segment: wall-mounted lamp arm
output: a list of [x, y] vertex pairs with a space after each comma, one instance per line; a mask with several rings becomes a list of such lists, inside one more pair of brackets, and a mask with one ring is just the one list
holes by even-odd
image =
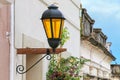
[[16, 72], [20, 74], [22, 74], [26, 73], [30, 70], [36, 65], [43, 59], [46, 57], [47, 60], [49, 60], [53, 57], [51, 57], [49, 49], [47, 49], [47, 51], [46, 55], [45, 55], [41, 58], [35, 63], [25, 71], [24, 72], [25, 69], [23, 65], [18, 65], [16, 68]]

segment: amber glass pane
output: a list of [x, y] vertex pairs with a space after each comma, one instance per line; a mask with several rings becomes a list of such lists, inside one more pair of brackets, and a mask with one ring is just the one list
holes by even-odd
[[61, 23], [61, 19], [52, 19], [53, 32], [54, 39], [55, 38], [59, 38], [60, 27]]
[[52, 38], [51, 30], [50, 23], [50, 19], [44, 19], [43, 22], [46, 33], [46, 34], [48, 38]]
[[64, 19], [62, 19], [61, 28], [60, 32], [61, 30], [60, 35], [60, 39], [61, 37], [64, 24]]

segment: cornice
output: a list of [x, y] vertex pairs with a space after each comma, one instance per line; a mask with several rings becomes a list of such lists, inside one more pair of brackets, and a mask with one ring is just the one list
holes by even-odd
[[82, 40], [86, 40], [90, 42], [93, 46], [97, 47], [103, 51], [103, 52], [114, 60], [117, 59], [111, 54], [113, 53], [111, 53], [106, 49], [104, 45], [103, 45], [97, 41], [91, 36], [87, 37], [82, 36]]
[[96, 21], [92, 19], [87, 12], [87, 11], [84, 7], [82, 10], [82, 16], [86, 16], [84, 17], [92, 24], [96, 23], [94, 22]]

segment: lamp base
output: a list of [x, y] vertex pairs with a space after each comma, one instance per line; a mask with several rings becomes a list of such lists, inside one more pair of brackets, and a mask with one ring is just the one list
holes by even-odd
[[48, 40], [49, 46], [53, 48], [54, 49], [58, 47], [60, 43], [60, 39], [58, 39], [48, 38]]

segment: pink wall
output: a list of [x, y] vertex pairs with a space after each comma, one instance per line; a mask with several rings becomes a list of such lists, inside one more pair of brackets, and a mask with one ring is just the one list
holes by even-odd
[[6, 38], [6, 32], [10, 32], [10, 6], [6, 5], [3, 5], [0, 9], [0, 80], [9, 80], [9, 75], [10, 69], [9, 71], [10, 63], [10, 47], [8, 38]]

